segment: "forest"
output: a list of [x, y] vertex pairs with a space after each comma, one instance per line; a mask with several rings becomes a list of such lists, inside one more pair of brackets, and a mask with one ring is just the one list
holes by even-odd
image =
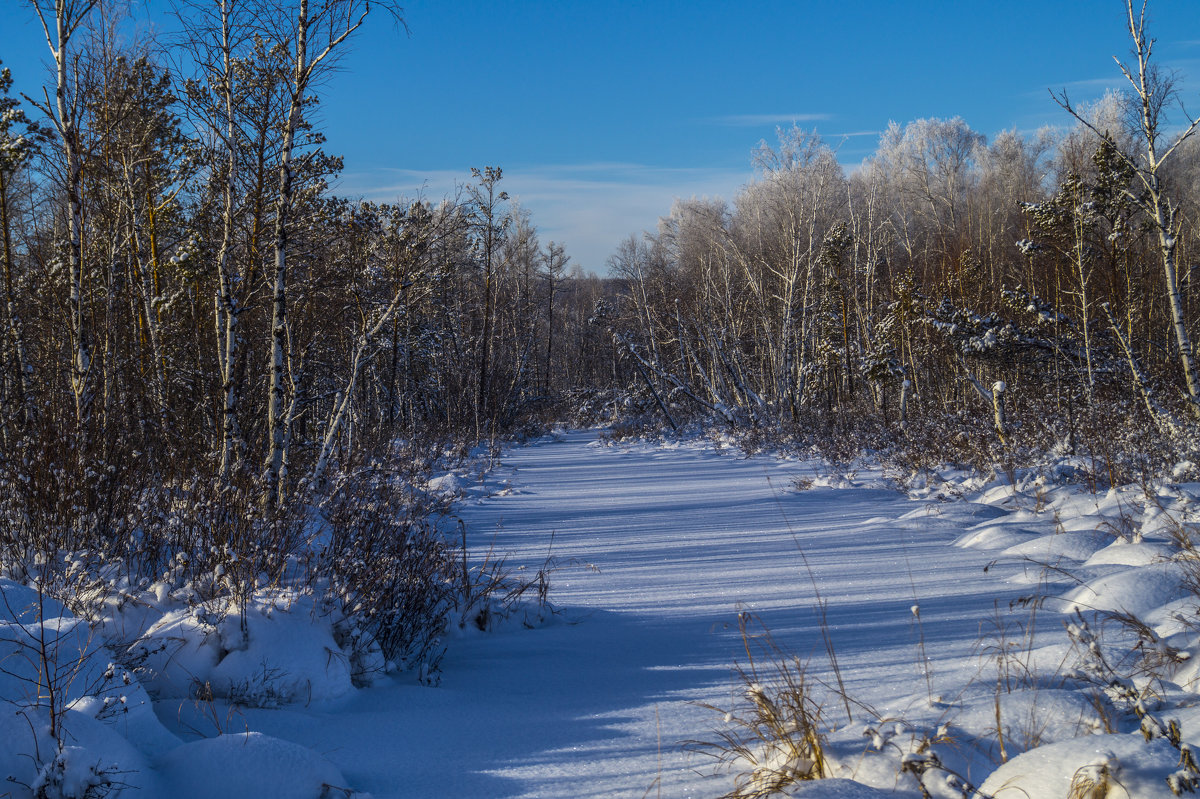
[[[367, 3], [345, 0], [262, 9], [234, 1], [178, 5], [181, 34], [165, 42], [131, 42], [118, 35], [119, 21], [93, 0], [33, 4], [45, 32], [54, 81], [40, 97], [13, 95], [7, 69], [0, 85], [0, 194], [5, 302], [0, 384], [5, 561], [26, 563], [33, 551], [87, 545], [155, 574], [186, 540], [125, 552], [155, 497], [185, 491], [272, 530], [296, 524], [307, 507], [360, 492], [347, 484], [398, 464], [397, 448], [426, 453], [517, 434], [556, 418], [668, 430], [692, 423], [730, 427], [748, 443], [783, 439], [844, 459], [869, 449], [912, 470], [947, 460], [986, 469], [1033, 462], [1046, 453], [1079, 453], [1093, 463], [1089, 479], [1108, 484], [1169, 470], [1193, 455], [1200, 389], [1190, 337], [1200, 300], [1193, 276], [1200, 233], [1200, 145], [1132, 7], [1128, 90], [1080, 108], [1062, 93], [1063, 127], [1027, 135], [1012, 131], [988, 139], [959, 118], [891, 123], [872, 156], [850, 169], [816, 132], [786, 128], [752, 155], [756, 176], [731, 200], [679, 199], [652, 232], [632, 235], [612, 253], [606, 278], [573, 267], [564, 243], [540, 241], [532, 215], [507, 198], [500, 166], [472, 169], [455, 196], [380, 204], [336, 196], [328, 188], [342, 166], [315, 124], [319, 80], [367, 18]], [[377, 3], [374, 17], [400, 13]]]

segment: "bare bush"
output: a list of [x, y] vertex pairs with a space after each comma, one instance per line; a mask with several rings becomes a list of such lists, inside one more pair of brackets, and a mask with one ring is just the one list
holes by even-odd
[[446, 510], [441, 500], [418, 493], [406, 477], [389, 470], [374, 470], [351, 479], [343, 477], [325, 509], [328, 528], [320, 533], [328, 541], [311, 571], [313, 579], [328, 580], [328, 589], [344, 617], [354, 620], [377, 643], [388, 660], [417, 671], [424, 682], [436, 681], [449, 614], [455, 604], [454, 581], [460, 558], [437, 524], [437, 517]]

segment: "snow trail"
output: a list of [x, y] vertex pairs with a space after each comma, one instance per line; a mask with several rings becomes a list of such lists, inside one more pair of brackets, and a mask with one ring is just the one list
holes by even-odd
[[[826, 673], [814, 581], [827, 605], [827, 619], [850, 694], [886, 712], [928, 711], [929, 683], [962, 686], [979, 668], [973, 648], [1000, 604], [1018, 595], [996, 567], [986, 572], [988, 553], [949, 547], [965, 520], [929, 514], [906, 520], [898, 518], [921, 506], [863, 477], [850, 486], [796, 491], [792, 482], [815, 472], [803, 462], [715, 452], [712, 444], [599, 446], [594, 432], [576, 432], [507, 452], [492, 479], [507, 479], [512, 489], [462, 508], [473, 550], [506, 554], [509, 566], [537, 570], [550, 551], [559, 563], [550, 580], [552, 601], [560, 612], [549, 628], [464, 634], [450, 642], [441, 688], [418, 687], [406, 676], [336, 703], [278, 710], [247, 710], [234, 723], [294, 741], [328, 756], [355, 786], [379, 799], [394, 797], [702, 797], [723, 793], [728, 783], [704, 780], [713, 762], [680, 749], [683, 739], [711, 739], [721, 719], [694, 701], [729, 706], [733, 690], [730, 666], [744, 655], [736, 629], [739, 608], [760, 616], [783, 646], [813, 658], [813, 671]], [[918, 663], [922, 634], [927, 664]]]

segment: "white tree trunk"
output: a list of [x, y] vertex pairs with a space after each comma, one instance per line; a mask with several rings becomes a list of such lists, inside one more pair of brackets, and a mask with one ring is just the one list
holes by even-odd
[[215, 322], [219, 374], [222, 388], [221, 437], [219, 463], [219, 477], [225, 481], [240, 464], [244, 446], [238, 418], [239, 390], [237, 378], [237, 365], [241, 348], [241, 339], [238, 325], [240, 310], [233, 292], [232, 255], [235, 218], [236, 175], [238, 146], [234, 107], [235, 74], [232, 49], [232, 0], [220, 0], [221, 40], [221, 73], [220, 88], [223, 102], [224, 124], [223, 138], [227, 156], [222, 191], [222, 237], [217, 259], [218, 275]]
[[81, 186], [82, 162], [78, 137], [79, 133], [73, 98], [69, 98], [68, 47], [70, 39], [94, 6], [95, 2], [72, 3], [68, 0], [54, 0], [53, 33], [45, 11], [41, 5], [35, 5], [55, 66], [55, 100], [52, 107], [47, 96], [43, 111], [51, 118], [59, 138], [65, 160], [65, 187], [67, 196], [68, 278], [68, 322], [71, 336], [72, 358], [70, 377], [74, 396], [77, 432], [86, 435], [93, 397], [92, 374], [91, 333], [83, 301], [84, 282], [83, 215]]

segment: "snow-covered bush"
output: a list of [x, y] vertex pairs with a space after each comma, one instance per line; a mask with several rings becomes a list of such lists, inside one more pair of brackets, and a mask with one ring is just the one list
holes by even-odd
[[90, 626], [43, 592], [0, 578], [0, 741], [0, 776], [14, 796], [42, 799], [97, 799], [129, 786], [151, 789], [154, 780], [149, 775], [151, 760], [176, 741], [160, 724], [140, 683]]
[[342, 619], [341, 636], [351, 649], [356, 679], [369, 681], [371, 670], [379, 667], [370, 649], [376, 645], [386, 659], [402, 668], [417, 670], [423, 678], [434, 679], [443, 653], [442, 641], [455, 600], [453, 587], [460, 556], [436, 520], [446, 510], [445, 497], [417, 492], [411, 481], [391, 471], [379, 470], [340, 485], [324, 508], [323, 545], [311, 570], [315, 580], [324, 584]]

